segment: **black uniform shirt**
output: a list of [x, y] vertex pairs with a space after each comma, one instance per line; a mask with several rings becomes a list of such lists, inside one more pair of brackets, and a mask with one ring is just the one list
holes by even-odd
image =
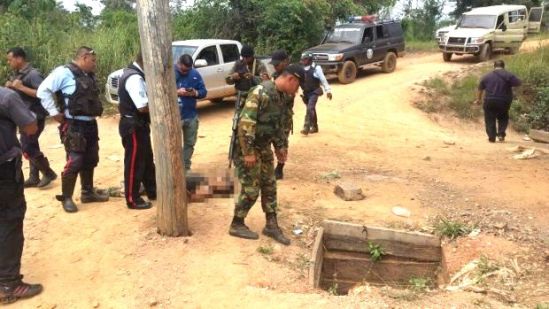
[[[17, 79], [21, 80], [22, 84], [25, 86], [36, 90], [40, 85], [44, 79], [39, 71], [31, 66], [32, 65], [28, 64], [23, 69], [13, 72], [10, 77], [10, 81], [13, 81]], [[33, 97], [27, 95], [22, 92], [17, 91], [21, 97], [21, 98], [34, 113], [40, 114], [41, 118], [47, 117], [47, 112], [43, 108], [40, 103], [40, 99]]]
[[499, 100], [504, 101], [511, 101], [513, 97], [512, 87], [520, 86], [521, 82], [516, 76], [509, 72], [502, 69], [495, 69], [495, 70], [485, 75], [481, 80], [478, 89], [481, 90], [485, 90], [485, 99]]
[[30, 124], [36, 120], [36, 117], [23, 102], [19, 96], [15, 91], [0, 86], [0, 164], [4, 163], [20, 155], [21, 153], [20, 145], [16, 133], [16, 126], [23, 127]]

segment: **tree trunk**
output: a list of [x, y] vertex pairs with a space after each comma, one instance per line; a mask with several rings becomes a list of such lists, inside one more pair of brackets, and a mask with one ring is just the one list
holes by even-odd
[[180, 114], [177, 102], [175, 78], [172, 59], [169, 0], [137, 0], [137, 10], [141, 42], [147, 85], [153, 142], [153, 147], [156, 165], [156, 176], [158, 200], [157, 205], [157, 227], [160, 234], [170, 236], [189, 236], [187, 213], [186, 187], [182, 157], [182, 136]]

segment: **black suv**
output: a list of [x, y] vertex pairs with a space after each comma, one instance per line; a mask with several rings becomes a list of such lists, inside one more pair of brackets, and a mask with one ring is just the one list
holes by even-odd
[[381, 66], [382, 70], [387, 73], [393, 72], [396, 67], [397, 57], [404, 56], [405, 45], [402, 28], [399, 21], [380, 21], [376, 22], [364, 17], [354, 17], [350, 23], [338, 25], [331, 31], [325, 37], [321, 44], [307, 50], [306, 53], [312, 53], [315, 63], [321, 65], [325, 73], [336, 73], [341, 84], [346, 84], [351, 83], [355, 80], [358, 68], [368, 65], [376, 65]]

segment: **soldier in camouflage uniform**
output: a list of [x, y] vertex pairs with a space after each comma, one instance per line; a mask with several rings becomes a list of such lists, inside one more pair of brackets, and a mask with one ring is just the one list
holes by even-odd
[[234, 84], [239, 96], [241, 102], [244, 102], [248, 93], [251, 88], [260, 84], [262, 80], [268, 80], [269, 78], [266, 67], [254, 56], [254, 49], [250, 46], [244, 45], [241, 50], [241, 60], [236, 61], [228, 76], [225, 79], [227, 84], [232, 85]]
[[[285, 103], [283, 115], [283, 126], [285, 135], [288, 140], [289, 136], [293, 129], [293, 110], [295, 95], [290, 95], [284, 94], [284, 99]], [[289, 58], [285, 50], [281, 49], [274, 52], [272, 56], [270, 64], [272, 64], [275, 70], [275, 71], [272, 75], [272, 81], [276, 80], [277, 77], [288, 67], [289, 63]], [[283, 179], [283, 169], [286, 162], [278, 160], [277, 165], [275, 169], [275, 175], [276, 179]]]
[[228, 233], [233, 236], [249, 239], [259, 239], [258, 234], [250, 230], [244, 223], [245, 218], [261, 192], [261, 203], [267, 221], [262, 233], [285, 245], [290, 245], [290, 240], [284, 236], [278, 225], [276, 214], [277, 208], [276, 181], [274, 173], [273, 156], [270, 144], [275, 144], [275, 151], [277, 158], [281, 161], [285, 161], [287, 154], [287, 140], [282, 123], [285, 104], [283, 94], [295, 95], [299, 87], [300, 81], [303, 77], [303, 71], [300, 65], [291, 65], [274, 81], [265, 81], [260, 85], [251, 89], [250, 93], [246, 100], [238, 122], [238, 141], [234, 160], [237, 176], [241, 184], [241, 191], [235, 206], [235, 213]]

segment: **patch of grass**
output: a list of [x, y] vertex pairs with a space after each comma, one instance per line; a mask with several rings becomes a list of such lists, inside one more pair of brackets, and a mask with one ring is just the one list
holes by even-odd
[[298, 270], [303, 271], [307, 270], [311, 264], [312, 263], [308, 257], [304, 254], [299, 253], [297, 257], [295, 263], [296, 266]]
[[321, 179], [329, 181], [329, 180], [340, 179], [341, 177], [340, 173], [336, 170], [332, 171], [328, 173], [325, 173], [320, 176], [321, 178]]
[[474, 119], [480, 116], [480, 108], [472, 103], [474, 102], [479, 81], [478, 77], [474, 75], [469, 75], [464, 78], [451, 86], [449, 93], [449, 107], [456, 112], [456, 114], [459, 118], [468, 119]]
[[422, 83], [423, 86], [431, 89], [438, 93], [438, 94], [447, 95], [450, 93], [448, 87], [447, 83], [441, 78], [439, 77], [434, 77], [427, 80]]
[[499, 266], [493, 261], [489, 260], [486, 256], [482, 255], [479, 260], [479, 262], [477, 265], [477, 274], [480, 276], [493, 272], [499, 269]]
[[266, 246], [260, 246], [257, 248], [257, 252], [258, 252], [265, 255], [272, 255], [274, 251], [274, 248], [272, 246], [268, 245]]
[[386, 254], [384, 250], [381, 246], [382, 245], [371, 243], [373, 242], [368, 242], [368, 248], [371, 260], [375, 263], [376, 262], [380, 261], [385, 254]]
[[535, 309], [549, 309], [549, 303], [538, 303], [540, 304], [536, 304]]
[[329, 287], [328, 291], [331, 295], [338, 296], [339, 296], [338, 287], [338, 283], [334, 283]]
[[413, 291], [418, 292], [425, 292], [431, 285], [432, 287], [432, 282], [430, 278], [416, 277], [411, 277], [409, 280], [410, 287]]
[[437, 43], [433, 40], [425, 41], [411, 40], [407, 40], [405, 50], [406, 48], [406, 52], [412, 53], [423, 52], [437, 52], [438, 48]]
[[434, 224], [435, 232], [439, 235], [446, 237], [453, 240], [458, 237], [468, 234], [473, 229], [465, 224], [447, 219], [443, 218], [440, 218], [439, 221]]

